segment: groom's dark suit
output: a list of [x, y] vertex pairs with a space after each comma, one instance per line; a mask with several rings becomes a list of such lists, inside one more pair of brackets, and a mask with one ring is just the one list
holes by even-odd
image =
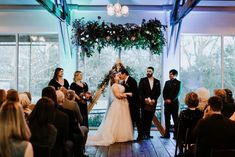
[[[141, 102], [142, 114], [142, 120], [144, 124], [143, 127], [143, 134], [148, 137], [150, 137], [150, 132], [151, 124], [156, 108], [158, 97], [159, 97], [161, 93], [160, 82], [158, 79], [154, 78], [153, 83], [152, 89], [151, 90], [150, 84], [148, 78], [149, 77], [144, 77], [146, 78], [141, 78], [139, 85], [139, 90]], [[146, 104], [145, 99], [146, 98], [150, 98], [151, 100], [154, 99], [155, 101], [156, 102], [152, 105]]]
[[138, 131], [138, 136], [141, 137], [142, 137], [142, 126], [140, 116], [140, 103], [138, 93], [138, 89], [136, 80], [130, 76], [128, 78], [123, 84], [125, 88], [125, 91], [126, 93], [129, 92], [133, 94], [131, 97], [129, 95], [127, 98], [129, 104], [130, 112], [131, 117], [133, 126], [134, 128], [135, 124], [136, 124]]

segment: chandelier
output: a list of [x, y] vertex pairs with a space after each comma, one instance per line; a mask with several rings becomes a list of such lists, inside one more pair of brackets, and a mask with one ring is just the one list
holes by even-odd
[[110, 16], [116, 15], [114, 16], [119, 17], [125, 16], [124, 17], [128, 16], [129, 12], [129, 10], [128, 6], [121, 6], [121, 5], [118, 1], [117, 3], [113, 5], [114, 4], [108, 4], [107, 7], [107, 14]]

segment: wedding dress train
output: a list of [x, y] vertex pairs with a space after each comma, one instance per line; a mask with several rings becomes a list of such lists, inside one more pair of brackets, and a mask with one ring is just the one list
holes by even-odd
[[[92, 145], [107, 146], [116, 142], [123, 142], [132, 141], [133, 139], [133, 128], [132, 124], [131, 119], [128, 102], [127, 99], [119, 99], [115, 96], [115, 92], [114, 94], [114, 98], [109, 109], [108, 108], [107, 114], [104, 118], [95, 135], [88, 135], [88, 139], [86, 145]], [[117, 88], [118, 87], [120, 93], [123, 93], [125, 90], [124, 86], [116, 83], [112, 85], [112, 92], [115, 87]]]

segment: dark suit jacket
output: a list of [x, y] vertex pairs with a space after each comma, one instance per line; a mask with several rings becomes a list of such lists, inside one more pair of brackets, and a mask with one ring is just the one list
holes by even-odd
[[64, 113], [57, 108], [56, 107], [55, 115], [55, 119], [53, 123], [57, 130], [56, 142], [51, 152], [52, 152], [52, 157], [62, 157], [62, 152], [64, 148], [64, 144], [67, 139], [68, 141], [69, 131], [69, 117]]
[[58, 106], [58, 109], [64, 113], [69, 117], [69, 130], [68, 128], [69, 135], [69, 139], [72, 140], [73, 138], [73, 134], [75, 133], [79, 135], [81, 138], [82, 134], [82, 133], [79, 127], [78, 126], [78, 120], [76, 118], [75, 113], [71, 110], [61, 107], [63, 106]]
[[[142, 106], [141, 104], [141, 106], [146, 110], [151, 111], [155, 111], [157, 103], [157, 100], [161, 93], [160, 82], [158, 79], [154, 78], [153, 87], [151, 90], [150, 86], [149, 81], [147, 77], [143, 78], [142, 77], [139, 83], [139, 93]], [[150, 98], [155, 100], [155, 104], [151, 105], [146, 104], [144, 99], [149, 97], [150, 97]]]
[[138, 91], [137, 83], [135, 79], [130, 76], [129, 76], [126, 82], [126, 83], [123, 84], [125, 88], [125, 92], [130, 92], [133, 94], [130, 98], [130, 96], [127, 97], [129, 103], [130, 109], [135, 108], [139, 108]]
[[172, 79], [174, 80], [169, 80], [165, 82], [165, 85], [163, 91], [163, 98], [164, 100], [169, 99], [171, 100], [172, 104], [178, 104], [178, 97], [180, 93], [181, 87], [181, 82], [176, 79]]
[[214, 114], [204, 119], [201, 119], [197, 124], [194, 130], [195, 135], [198, 140], [197, 145], [197, 156], [200, 157], [207, 157], [211, 155], [209, 155], [211, 147], [212, 148], [235, 148], [235, 142], [234, 144], [235, 134], [235, 122], [230, 120], [224, 116], [219, 114]]

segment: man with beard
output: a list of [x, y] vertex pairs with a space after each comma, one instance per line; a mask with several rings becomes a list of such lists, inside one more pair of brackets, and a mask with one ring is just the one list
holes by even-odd
[[157, 101], [157, 100], [161, 93], [160, 82], [159, 80], [153, 77], [154, 68], [152, 67], [148, 67], [147, 70], [147, 77], [141, 79], [139, 83], [139, 90], [141, 102], [142, 116], [142, 120], [143, 124], [146, 124], [143, 127], [143, 133], [145, 138], [149, 139], [154, 137], [150, 135], [150, 131], [153, 117], [156, 109]]

